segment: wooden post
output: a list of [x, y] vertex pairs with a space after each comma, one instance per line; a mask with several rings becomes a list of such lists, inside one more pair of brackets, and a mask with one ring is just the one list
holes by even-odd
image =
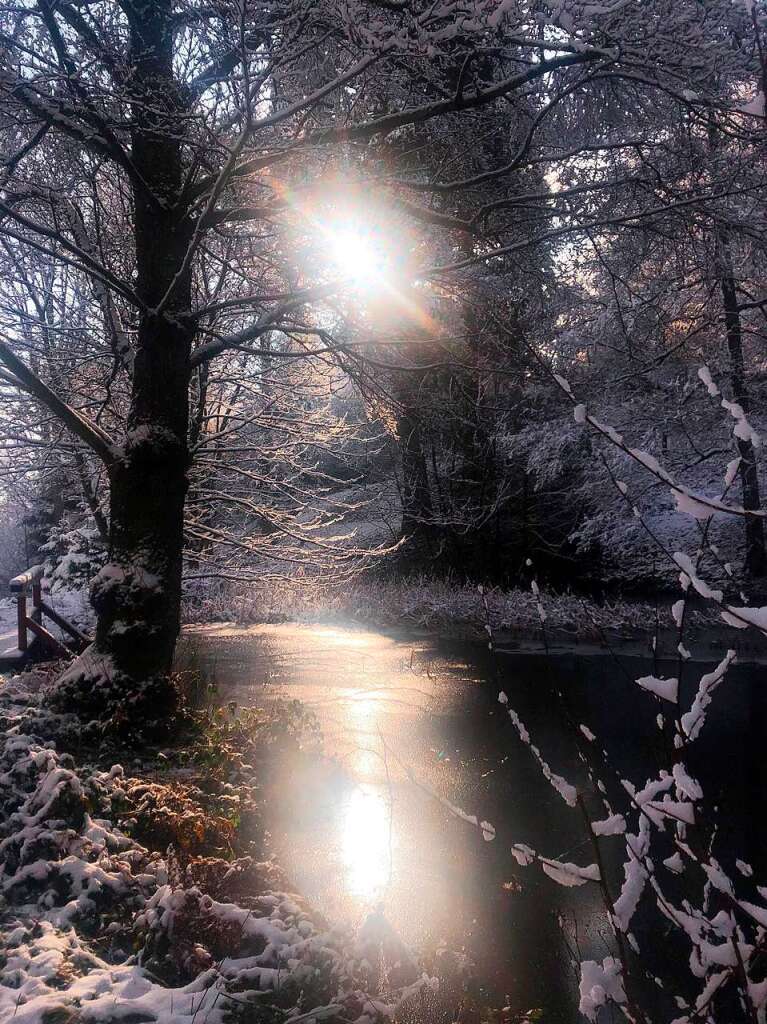
[[[17, 605], [18, 641], [18, 650], [25, 654], [29, 649], [27, 638], [27, 629], [30, 628], [29, 623], [35, 619], [40, 620], [42, 616], [42, 584], [43, 568], [40, 564], [32, 567], [22, 574], [12, 579], [9, 584], [10, 592], [16, 596]], [[33, 608], [31, 617], [27, 617], [27, 594], [31, 584], [32, 590]]]
[[42, 585], [41, 578], [39, 577], [33, 580], [32, 591], [32, 598], [33, 608], [31, 617], [38, 622], [42, 623]]
[[25, 589], [20, 589], [17, 594], [17, 611], [18, 633], [18, 649], [22, 652], [26, 652], [28, 648], [27, 639], [26, 591]]

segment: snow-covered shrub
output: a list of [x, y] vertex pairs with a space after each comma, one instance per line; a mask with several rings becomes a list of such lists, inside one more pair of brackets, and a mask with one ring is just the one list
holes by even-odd
[[115, 919], [136, 910], [155, 883], [156, 857], [134, 843], [104, 815], [111, 813], [111, 801], [122, 793], [123, 771], [118, 765], [108, 772], [78, 772], [71, 756], [57, 753], [52, 745], [37, 738], [10, 730], [0, 748], [0, 803], [3, 813], [0, 835], [0, 878], [4, 894], [11, 903], [34, 906], [44, 917], [49, 911], [51, 923], [62, 930], [76, 926], [94, 935], [100, 930], [107, 914]]
[[231, 851], [237, 827], [253, 803], [252, 793], [239, 789], [231, 798], [220, 792], [205, 792], [198, 786], [163, 783], [141, 779], [131, 781], [126, 788], [127, 809], [120, 819], [133, 838], [140, 842], [151, 842], [162, 849], [172, 846], [186, 858], [197, 855], [224, 854]]
[[51, 586], [51, 592], [85, 590], [106, 561], [106, 552], [102, 538], [92, 523], [78, 516], [68, 516], [52, 527], [40, 551], [44, 558], [45, 572]]

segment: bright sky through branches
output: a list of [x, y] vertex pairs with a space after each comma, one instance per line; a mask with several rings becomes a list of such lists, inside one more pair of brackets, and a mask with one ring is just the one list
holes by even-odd
[[414, 289], [413, 251], [415, 240], [385, 207], [365, 203], [360, 195], [351, 201], [345, 196], [341, 202], [336, 193], [319, 197], [315, 204], [292, 197], [289, 205], [309, 230], [308, 243], [314, 251], [314, 266], [337, 284], [336, 302], [352, 306], [355, 312], [374, 317], [379, 330], [397, 333], [405, 329], [435, 334], [439, 329]]
[[369, 293], [381, 288], [387, 280], [392, 268], [393, 254], [391, 242], [383, 237], [382, 233], [360, 219], [329, 223], [325, 229], [330, 246], [331, 259], [338, 273], [360, 291]]

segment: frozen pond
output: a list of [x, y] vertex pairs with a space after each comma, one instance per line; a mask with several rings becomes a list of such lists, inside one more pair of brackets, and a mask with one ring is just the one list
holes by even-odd
[[[188, 630], [185, 644], [219, 686], [217, 699], [259, 704], [273, 697], [301, 700], [315, 712], [322, 728], [326, 760], [308, 771], [290, 770], [281, 787], [284, 797], [269, 823], [278, 858], [302, 892], [329, 918], [356, 923], [379, 907], [403, 941], [428, 949], [444, 945], [467, 952], [476, 964], [477, 979], [519, 1011], [541, 1006], [546, 1021], [574, 1021], [575, 977], [562, 933], [585, 954], [605, 956], [609, 941], [595, 886], [564, 890], [535, 869], [519, 870], [509, 850], [518, 841], [565, 860], [587, 863], [593, 858], [577, 819], [544, 780], [496, 700], [502, 688], [556, 771], [574, 779], [578, 775], [575, 746], [566, 714], [606, 738], [622, 771], [641, 784], [653, 761], [658, 705], [630, 682], [653, 667], [636, 656], [616, 660], [607, 655], [513, 653], [492, 657], [481, 646], [433, 639], [410, 639], [371, 631], [314, 626], [274, 625], [240, 628], [223, 625]], [[766, 838], [762, 817], [742, 813], [763, 804], [765, 720], [764, 667], [742, 666], [735, 669], [717, 698], [726, 702], [727, 714], [714, 720], [702, 754], [716, 754], [725, 770], [715, 773], [738, 847], [755, 866], [762, 864]], [[492, 841], [456, 815], [444, 801], [494, 825], [497, 833]], [[698, 663], [686, 667], [689, 690], [706, 666]], [[567, 714], [555, 692], [565, 694]], [[697, 766], [705, 782], [707, 765]]]

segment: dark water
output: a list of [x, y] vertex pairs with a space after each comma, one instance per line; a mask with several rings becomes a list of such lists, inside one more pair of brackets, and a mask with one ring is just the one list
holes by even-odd
[[[491, 656], [481, 646], [440, 640], [410, 640], [354, 629], [282, 625], [241, 629], [223, 626], [189, 631], [181, 658], [191, 656], [218, 682], [218, 698], [256, 705], [275, 697], [301, 700], [315, 711], [322, 729], [326, 760], [307, 768], [286, 770], [270, 825], [278, 858], [303, 893], [329, 918], [356, 924], [378, 906], [403, 940], [424, 950], [446, 946], [469, 954], [482, 985], [517, 1012], [542, 1007], [546, 1021], [575, 1021], [578, 991], [570, 946], [599, 960], [612, 949], [596, 886], [564, 890], [534, 868], [519, 869], [509, 850], [520, 841], [550, 856], [587, 865], [594, 859], [578, 818], [545, 781], [496, 699], [500, 688], [505, 691], [554, 770], [576, 783], [582, 780], [571, 723], [584, 723], [606, 742], [618, 771], [640, 785], [657, 770], [659, 701], [640, 692], [630, 679], [653, 670], [650, 662], [638, 657], [521, 653]], [[688, 764], [723, 808], [723, 823], [741, 857], [759, 866], [767, 843], [761, 808], [766, 785], [767, 688], [763, 666], [732, 668], [717, 694], [696, 761]], [[442, 801], [495, 825], [496, 835], [490, 842]], [[689, 663], [682, 691], [691, 695], [706, 664]], [[659, 666], [660, 674], [676, 674], [675, 664]]]

